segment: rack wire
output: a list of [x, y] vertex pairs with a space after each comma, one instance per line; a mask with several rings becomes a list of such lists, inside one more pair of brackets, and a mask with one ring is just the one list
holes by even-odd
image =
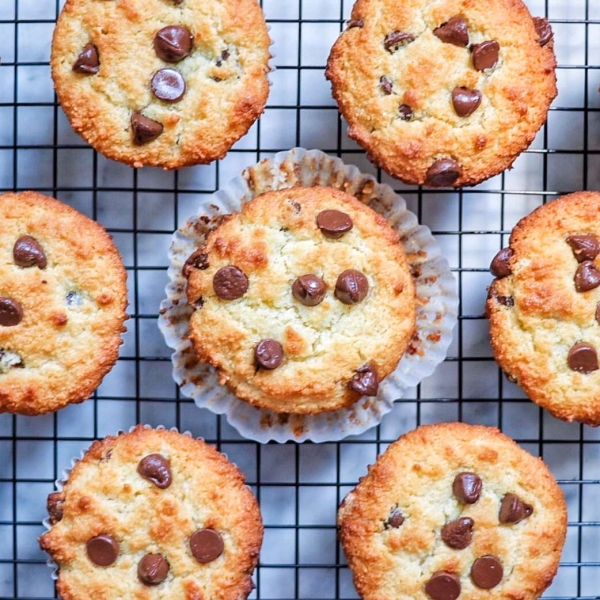
[[[475, 188], [448, 193], [402, 185], [368, 163], [363, 152], [348, 139], [323, 74], [328, 51], [350, 14], [350, 0], [262, 0], [276, 54], [269, 106], [259, 123], [219, 163], [169, 173], [153, 169], [137, 171], [104, 159], [73, 134], [53, 94], [49, 71], [49, 48], [53, 27], [63, 2], [56, 0], [0, 0], [0, 191], [32, 189], [53, 195], [100, 221], [111, 232], [124, 257], [129, 276], [131, 318], [119, 362], [90, 400], [52, 415], [34, 418], [0, 415], [0, 600], [56, 598], [46, 558], [37, 546], [47, 496], [64, 467], [94, 440], [139, 423], [179, 427], [218, 445], [243, 470], [260, 501], [266, 529], [253, 599], [349, 599], [357, 597], [335, 531], [336, 506], [383, 449], [403, 433], [423, 423], [458, 420], [497, 426], [548, 463], [566, 495], [569, 509], [568, 537], [558, 576], [544, 597], [555, 600], [600, 598], [600, 432], [582, 425], [560, 423], [528, 401], [518, 388], [504, 379], [492, 358], [483, 311], [490, 259], [505, 242], [515, 222], [538, 205], [564, 193], [585, 189], [600, 190], [600, 72], [600, 0], [529, 0], [533, 14], [548, 16], [555, 30], [560, 94], [550, 113], [548, 123], [513, 169]], [[169, 353], [155, 324], [166, 281], [166, 256], [172, 231], [186, 220], [199, 202], [248, 165], [296, 145], [321, 149], [371, 172], [405, 196], [409, 206], [436, 235], [457, 277], [461, 301], [459, 322], [447, 360], [431, 376], [399, 402], [378, 428], [340, 443], [261, 445], [242, 439], [223, 419], [196, 408], [172, 383]]]

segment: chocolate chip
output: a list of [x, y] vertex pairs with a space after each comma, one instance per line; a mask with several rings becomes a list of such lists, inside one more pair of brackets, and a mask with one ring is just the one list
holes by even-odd
[[160, 454], [150, 454], [142, 459], [139, 463], [137, 469], [138, 474], [150, 481], [160, 489], [166, 489], [171, 485], [172, 477], [170, 466], [170, 461], [165, 457]]
[[503, 567], [499, 560], [493, 556], [487, 555], [477, 559], [473, 564], [471, 570], [471, 579], [476, 586], [482, 589], [491, 589], [497, 586], [501, 581], [503, 577]]
[[18, 325], [23, 320], [23, 309], [20, 303], [10, 298], [4, 297], [0, 297], [0, 326], [9, 327]]
[[190, 547], [193, 557], [200, 563], [205, 564], [213, 561], [219, 557], [224, 552], [224, 543], [222, 537], [217, 531], [210, 529], [202, 529], [197, 531], [190, 537]]
[[72, 70], [76, 72], [87, 74], [96, 74], [99, 70], [99, 57], [97, 48], [92, 43], [88, 43], [81, 52], [73, 65]]
[[600, 286], [600, 270], [596, 267], [592, 261], [585, 261], [578, 266], [574, 278], [575, 287], [578, 292], [583, 292], [592, 290]]
[[133, 140], [135, 144], [140, 145], [147, 143], [154, 140], [162, 134], [164, 128], [162, 124], [136, 112], [131, 115], [131, 125], [133, 132]]
[[459, 117], [466, 117], [471, 115], [480, 106], [482, 99], [482, 93], [477, 90], [473, 90], [463, 86], [461, 87], [456, 87], [452, 92], [452, 101], [455, 111]]
[[478, 44], [476, 44], [471, 47], [473, 64], [474, 68], [478, 71], [482, 71], [494, 67], [498, 60], [500, 46], [496, 40], [489, 40]]
[[47, 501], [47, 509], [49, 516], [49, 520], [52, 525], [62, 520], [64, 513], [64, 501], [62, 492], [53, 492], [48, 495]]
[[388, 95], [392, 94], [393, 89], [393, 85], [391, 81], [385, 76], [380, 77], [380, 86], [383, 91], [386, 95]]
[[292, 285], [292, 291], [293, 297], [305, 306], [315, 306], [321, 303], [326, 295], [327, 287], [323, 280], [312, 274], [308, 274], [300, 277], [295, 280]]
[[445, 544], [451, 548], [456, 549], [465, 549], [472, 543], [472, 529], [474, 525], [473, 519], [469, 518], [461, 518], [448, 523], [441, 529], [441, 537]]
[[180, 61], [187, 57], [191, 52], [193, 45], [193, 37], [190, 30], [183, 26], [176, 25], [165, 27], [159, 30], [154, 37], [154, 48], [157, 56], [166, 62], [175, 63]]
[[540, 17], [534, 17], [533, 20], [535, 29], [538, 35], [540, 45], [543, 47], [547, 45], [553, 38], [554, 34], [552, 28], [549, 23], [547, 19]]
[[455, 574], [444, 571], [439, 571], [434, 573], [425, 586], [425, 592], [434, 600], [455, 600], [459, 597], [461, 590], [460, 580]]
[[247, 276], [238, 268], [232, 265], [229, 265], [218, 270], [213, 277], [213, 289], [218, 297], [225, 300], [234, 300], [242, 297], [248, 289], [249, 284]]
[[596, 235], [592, 234], [574, 234], [567, 237], [567, 242], [573, 250], [574, 255], [578, 262], [592, 261], [597, 257], [600, 252], [600, 241]]
[[342, 272], [338, 277], [335, 290], [335, 297], [343, 303], [349, 305], [356, 304], [362, 301], [367, 295], [369, 288], [368, 281], [364, 274], [356, 270], [350, 269]]
[[467, 504], [473, 504], [477, 502], [480, 496], [482, 489], [482, 482], [479, 476], [473, 473], [467, 472], [463, 472], [456, 476], [453, 483], [453, 492], [456, 498], [460, 501]]
[[208, 255], [201, 250], [196, 250], [186, 261], [182, 269], [182, 275], [188, 279], [193, 269], [206, 270], [209, 266], [208, 259]]
[[13, 257], [15, 264], [21, 267], [29, 267], [36, 266], [41, 269], [44, 269], [47, 265], [47, 260], [44, 251], [39, 243], [34, 237], [27, 235], [23, 235], [18, 238], [13, 247]]
[[519, 497], [512, 493], [508, 493], [502, 499], [499, 512], [499, 523], [505, 523], [516, 524], [527, 518], [532, 514], [534, 510], [532, 506], [523, 502]]
[[119, 544], [112, 536], [104, 534], [89, 539], [86, 545], [87, 553], [90, 560], [98, 566], [108, 566], [114, 563], [117, 559], [119, 552]]
[[356, 28], [360, 28], [364, 27], [364, 20], [362, 19], [351, 19], [347, 21], [347, 29]]
[[500, 304], [507, 307], [513, 307], [515, 303], [514, 301], [514, 297], [510, 296], [496, 296], [496, 301]]
[[376, 366], [371, 363], [367, 363], [367, 364], [357, 369], [355, 374], [347, 386], [352, 390], [357, 392], [363, 396], [376, 396], [378, 391], [379, 383], [379, 379]]
[[256, 365], [260, 368], [268, 370], [273, 370], [277, 368], [283, 363], [284, 353], [282, 345], [277, 341], [273, 339], [262, 339], [256, 347], [255, 346], [254, 354]]
[[166, 102], [172, 103], [181, 100], [186, 90], [185, 80], [179, 71], [169, 68], [165, 68], [156, 72], [152, 78], [151, 83], [151, 87], [152, 91], [157, 98]]
[[428, 170], [426, 176], [426, 183], [431, 186], [438, 187], [446, 187], [453, 186], [454, 184], [461, 175], [462, 171], [456, 160], [446, 158], [435, 161]]
[[401, 104], [399, 107], [399, 112], [400, 116], [403, 120], [408, 121], [412, 120], [414, 113], [413, 109], [408, 105], [406, 104]]
[[384, 40], [384, 48], [393, 54], [399, 47], [407, 45], [415, 40], [415, 36], [409, 33], [398, 31], [394, 31], [386, 36]]
[[338, 239], [353, 228], [353, 223], [349, 215], [343, 212], [333, 209], [321, 211], [317, 216], [316, 221], [317, 226], [326, 237], [333, 239]]
[[587, 343], [578, 342], [569, 350], [568, 357], [568, 364], [571, 370], [587, 374], [599, 369], [597, 353], [594, 347]]
[[65, 299], [68, 306], [81, 306], [83, 303], [83, 298], [81, 294], [76, 291], [71, 291], [66, 295]]
[[435, 29], [433, 30], [433, 34], [443, 42], [452, 44], [461, 47], [467, 47], [469, 40], [468, 29], [466, 21], [461, 16], [455, 16]]
[[147, 554], [138, 562], [138, 578], [143, 584], [151, 586], [160, 584], [167, 578], [170, 568], [168, 561], [161, 554]]
[[504, 278], [512, 274], [512, 270], [510, 264], [510, 260], [514, 253], [514, 251], [508, 247], [502, 249], [496, 254], [491, 263], [490, 268], [491, 273], [498, 279]]
[[389, 529], [391, 528], [396, 529], [402, 526], [405, 520], [405, 519], [401, 512], [397, 507], [391, 513], [384, 525], [385, 529]]

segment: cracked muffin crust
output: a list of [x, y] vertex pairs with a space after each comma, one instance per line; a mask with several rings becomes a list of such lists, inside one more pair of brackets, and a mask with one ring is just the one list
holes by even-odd
[[495, 257], [491, 267], [496, 278], [490, 287], [486, 308], [490, 322], [491, 340], [495, 358], [503, 371], [525, 391], [529, 398], [561, 419], [569, 421], [577, 420], [592, 425], [600, 425], [600, 373], [597, 354], [600, 347], [600, 193], [582, 192], [566, 196], [541, 206], [519, 222], [511, 234], [509, 247], [502, 250]]
[[74, 466], [62, 491], [51, 494], [48, 501], [51, 529], [39, 538], [41, 546], [59, 566], [57, 589], [63, 600], [115, 600], [119, 598], [202, 600], [244, 600], [253, 588], [251, 575], [257, 563], [263, 535], [262, 522], [258, 505], [238, 468], [213, 447], [200, 440], [173, 431], [148, 429], [138, 425], [132, 432], [94, 442], [81, 461]]
[[567, 527], [566, 506], [562, 492], [546, 466], [496, 429], [459, 423], [448, 423], [421, 427], [403, 436], [385, 451], [340, 506], [338, 518], [341, 539], [359, 594], [366, 600], [517, 600], [536, 600], [552, 581], [558, 567]]
[[264, 109], [268, 93], [267, 78], [270, 42], [263, 14], [256, 0], [67, 0], [59, 18], [53, 37], [51, 67], [58, 98], [74, 130], [97, 150], [108, 157], [136, 167], [158, 166], [170, 169], [196, 164], [205, 164], [224, 156], [234, 143], [245, 134]]
[[263, 193], [243, 206], [241, 213], [227, 216], [209, 235], [205, 244], [188, 259], [183, 274], [188, 277], [187, 301], [194, 310], [190, 320], [190, 336], [199, 359], [215, 366], [221, 379], [239, 398], [259, 407], [281, 413], [314, 414], [349, 406], [364, 396], [376, 396], [381, 381], [395, 369], [415, 330], [415, 290], [402, 244], [386, 220], [357, 199], [341, 191], [326, 187], [298, 188]]
[[340, 110], [349, 125], [349, 135], [365, 148], [371, 160], [394, 176], [408, 183], [443, 187], [474, 185], [510, 167], [521, 152], [527, 148], [546, 119], [549, 106], [557, 94], [552, 31], [545, 19], [533, 19], [521, 0], [404, 0], [357, 0], [350, 20], [331, 51], [326, 72]]
[[57, 410], [71, 403], [82, 402], [90, 396], [116, 361], [126, 318], [127, 295], [125, 270], [121, 257], [110, 236], [99, 224], [59, 201], [33, 192], [0, 194], [0, 251], [2, 255], [0, 262], [0, 412], [35, 415]]

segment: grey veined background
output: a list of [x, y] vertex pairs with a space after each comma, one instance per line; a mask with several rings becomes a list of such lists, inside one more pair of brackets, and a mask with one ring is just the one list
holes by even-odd
[[[499, 426], [532, 453], [542, 455], [561, 484], [569, 504], [569, 530], [560, 572], [545, 598], [600, 598], [600, 430], [558, 422], [526, 400], [520, 390], [503, 378], [491, 356], [483, 310], [490, 261], [518, 219], [557, 195], [582, 189], [600, 190], [600, 0], [527, 1], [534, 14], [548, 16], [555, 30], [559, 91], [547, 123], [530, 149], [518, 159], [513, 170], [464, 192], [442, 193], [401, 185], [373, 167], [359, 148], [347, 138], [323, 74], [329, 50], [350, 12], [351, 2], [338, 0], [262, 0], [274, 41], [275, 67], [267, 110], [258, 123], [220, 163], [172, 172], [148, 169], [138, 172], [97, 155], [71, 130], [54, 97], [48, 64], [51, 33], [62, 2], [55, 0], [0, 0], [0, 191], [32, 188], [55, 196], [100, 221], [112, 233], [124, 257], [129, 274], [131, 316], [120, 360], [91, 400], [49, 416], [34, 418], [0, 416], [0, 599], [54, 598], [53, 582], [36, 540], [42, 531], [45, 499], [58, 475], [91, 441], [138, 423], [180, 427], [217, 444], [243, 470], [261, 502], [266, 531], [253, 599], [349, 599], [357, 597], [335, 535], [336, 506], [379, 453], [402, 433], [424, 423], [455, 420]], [[376, 175], [404, 195], [411, 209], [434, 231], [457, 277], [462, 301], [459, 324], [447, 360], [387, 416], [380, 427], [340, 443], [261, 446], [244, 440], [227, 423], [182, 397], [172, 380], [169, 353], [156, 327], [157, 312], [166, 281], [166, 259], [171, 233], [211, 193], [250, 164], [296, 145], [321, 149]]]

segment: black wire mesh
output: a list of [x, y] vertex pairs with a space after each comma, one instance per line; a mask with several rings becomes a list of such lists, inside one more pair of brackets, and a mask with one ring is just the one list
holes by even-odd
[[[483, 310], [490, 258], [501, 247], [515, 222], [545, 200], [579, 189], [600, 189], [600, 100], [597, 89], [600, 78], [600, 0], [529, 0], [533, 14], [549, 16], [555, 30], [560, 94], [550, 113], [548, 124], [514, 169], [476, 188], [449, 193], [404, 186], [369, 165], [360, 149], [348, 140], [323, 75], [327, 52], [351, 11], [350, 0], [262, 0], [275, 44], [273, 84], [266, 114], [247, 136], [218, 164], [168, 173], [152, 169], [137, 171], [103, 159], [71, 132], [52, 92], [48, 65], [50, 36], [62, 2], [55, 0], [0, 0], [0, 191], [33, 189], [53, 195], [100, 221], [112, 233], [124, 257], [129, 275], [131, 317], [120, 361], [90, 401], [49, 416], [34, 418], [0, 416], [0, 599], [55, 598], [53, 583], [36, 539], [42, 532], [45, 498], [69, 461], [94, 440], [140, 422], [188, 430], [214, 443], [242, 468], [260, 500], [267, 530], [253, 597], [263, 599], [348, 599], [357, 597], [336, 538], [335, 517], [337, 505], [379, 453], [402, 433], [424, 423], [455, 419], [498, 426], [529, 450], [544, 457], [564, 490], [569, 506], [569, 532], [559, 575], [545, 597], [556, 599], [600, 599], [600, 433], [582, 425], [560, 423], [529, 402], [518, 389], [503, 378], [491, 356]], [[172, 231], [194, 212], [196, 204], [248, 165], [296, 145], [319, 148], [375, 174], [405, 196], [409, 206], [435, 233], [455, 272], [462, 301], [459, 322], [446, 362], [388, 414], [379, 428], [340, 443], [262, 446], [243, 439], [222, 419], [199, 409], [181, 395], [171, 379], [169, 353], [156, 328], [157, 312], [166, 281], [167, 251]]]

